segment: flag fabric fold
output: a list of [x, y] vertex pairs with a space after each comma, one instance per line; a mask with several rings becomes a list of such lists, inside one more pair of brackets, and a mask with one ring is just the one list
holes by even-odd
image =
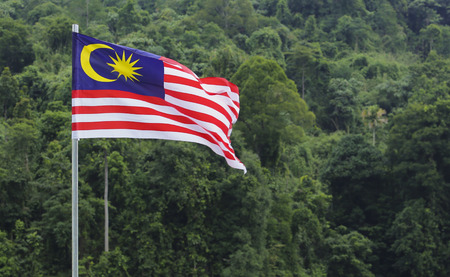
[[160, 139], [192, 142], [206, 145], [213, 151], [224, 158], [229, 166], [246, 171], [244, 164], [238, 159], [231, 145], [230, 137], [233, 124], [237, 121], [239, 113], [239, 92], [238, 87], [225, 79], [216, 77], [200, 78], [187, 67], [173, 60], [143, 51], [102, 41], [77, 33], [73, 33], [73, 54], [72, 61], [73, 69], [72, 92], [72, 139], [93, 138], [127, 138]]

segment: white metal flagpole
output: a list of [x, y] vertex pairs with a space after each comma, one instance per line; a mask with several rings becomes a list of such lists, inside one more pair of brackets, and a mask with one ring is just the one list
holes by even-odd
[[[78, 277], [78, 139], [72, 139], [72, 277]], [[72, 24], [72, 32], [78, 33], [79, 29], [77, 24]]]

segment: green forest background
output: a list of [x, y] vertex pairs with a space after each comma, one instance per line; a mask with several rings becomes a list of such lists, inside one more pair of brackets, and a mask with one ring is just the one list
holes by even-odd
[[[80, 243], [80, 276], [450, 276], [450, 9], [447, 0], [83, 0], [0, 0], [0, 276], [70, 276], [71, 263], [71, 25], [78, 22], [81, 33], [106, 41], [144, 50], [179, 61], [201, 76], [225, 77], [240, 87], [241, 114], [232, 134], [233, 147], [248, 169], [248, 174], [228, 167], [223, 159], [206, 147], [192, 143], [127, 139], [87, 139], [79, 141], [80, 193], [79, 205]], [[110, 251], [104, 252], [104, 203], [105, 156], [108, 167], [110, 227]]]

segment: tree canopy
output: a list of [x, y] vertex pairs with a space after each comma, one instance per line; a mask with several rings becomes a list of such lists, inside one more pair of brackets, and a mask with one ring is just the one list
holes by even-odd
[[[80, 276], [448, 276], [450, 255], [450, 132], [450, 17], [447, 0], [316, 0], [166, 0], [74, 0], [5, 0], [0, 3], [0, 276], [68, 276], [71, 268], [71, 24], [79, 23], [81, 33], [106, 41], [164, 56], [186, 65], [200, 77], [223, 77], [238, 85], [240, 93], [240, 115], [231, 135], [235, 152], [249, 170], [247, 174], [229, 167], [207, 147], [191, 143], [130, 139], [84, 139], [79, 141], [79, 242]], [[109, 251], [104, 251], [105, 177], [109, 182]]]

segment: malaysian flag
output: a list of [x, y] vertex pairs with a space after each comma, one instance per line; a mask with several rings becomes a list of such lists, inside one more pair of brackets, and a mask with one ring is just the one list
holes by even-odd
[[232, 126], [237, 120], [239, 112], [239, 92], [237, 86], [222, 78], [199, 78], [188, 68], [173, 60], [143, 51], [102, 41], [77, 33], [73, 33], [73, 55], [72, 59], [73, 69], [72, 100], [72, 139], [91, 138], [130, 138], [161, 139], [194, 142], [208, 146], [217, 154], [224, 157], [229, 166], [246, 171], [245, 167], [236, 156], [230, 141]]

